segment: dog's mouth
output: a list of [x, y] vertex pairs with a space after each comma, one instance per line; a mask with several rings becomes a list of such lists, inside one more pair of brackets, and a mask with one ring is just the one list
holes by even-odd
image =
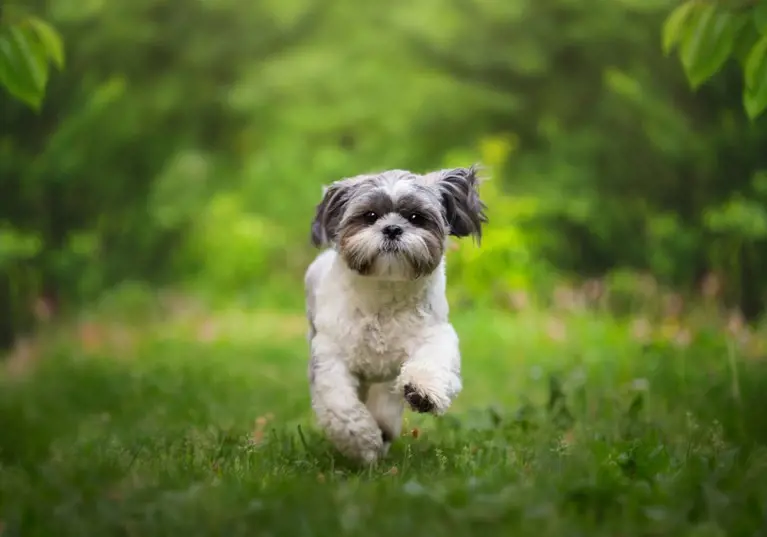
[[402, 252], [402, 245], [397, 241], [387, 240], [382, 243], [380, 250], [384, 253], [398, 253]]

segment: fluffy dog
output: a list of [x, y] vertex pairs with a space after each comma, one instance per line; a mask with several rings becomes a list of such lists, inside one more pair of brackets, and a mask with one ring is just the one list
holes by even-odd
[[309, 323], [310, 362], [308, 370], [312, 407], [322, 430], [341, 453], [360, 462], [372, 464], [387, 453], [391, 442], [400, 435], [405, 401], [414, 411], [442, 415], [462, 389], [459, 339], [448, 319], [448, 303], [446, 297], [445, 249], [448, 236], [481, 238], [482, 227], [487, 221], [484, 204], [479, 198], [476, 166], [417, 174], [399, 169], [342, 179], [325, 188], [312, 224], [311, 237], [315, 247], [330, 247], [316, 257], [305, 273], [306, 310]]

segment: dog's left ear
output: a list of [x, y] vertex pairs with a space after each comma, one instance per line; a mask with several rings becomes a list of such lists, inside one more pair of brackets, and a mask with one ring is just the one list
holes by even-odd
[[352, 186], [349, 180], [341, 180], [323, 188], [323, 195], [322, 199], [316, 208], [315, 216], [312, 223], [311, 230], [311, 238], [312, 244], [316, 247], [329, 246], [335, 239], [344, 209], [350, 198]]
[[478, 172], [478, 165], [465, 168], [457, 168], [439, 171], [440, 176], [437, 183], [442, 199], [443, 208], [449, 228], [449, 234], [458, 237], [473, 236], [479, 244], [481, 240], [482, 225], [488, 221], [485, 211], [486, 206], [479, 196], [478, 187], [480, 180]]

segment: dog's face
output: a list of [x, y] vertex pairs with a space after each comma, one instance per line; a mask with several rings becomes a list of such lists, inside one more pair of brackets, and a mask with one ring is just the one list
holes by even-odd
[[431, 273], [440, 265], [448, 235], [481, 238], [481, 227], [487, 221], [484, 203], [479, 199], [477, 170], [472, 167], [437, 171], [422, 175], [400, 170], [392, 170], [373, 175], [362, 175], [337, 181], [326, 188], [312, 224], [312, 241], [316, 247], [334, 245], [349, 267], [362, 275], [395, 280], [415, 279]]

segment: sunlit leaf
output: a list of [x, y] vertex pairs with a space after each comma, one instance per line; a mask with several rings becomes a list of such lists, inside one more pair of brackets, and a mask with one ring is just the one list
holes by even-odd
[[746, 86], [743, 96], [743, 104], [749, 117], [753, 120], [763, 112], [767, 107], [767, 35], [764, 35], [752, 48], [748, 56], [745, 66], [745, 78]]
[[731, 55], [735, 43], [740, 31], [749, 20], [744, 14], [718, 10], [715, 3], [702, 5], [697, 4], [691, 14], [681, 39], [680, 50], [680, 58], [690, 85], [695, 89], [716, 73]]
[[764, 78], [767, 73], [767, 36], [762, 36], [750, 50], [745, 67], [745, 79], [747, 88], [755, 88], [764, 83]]
[[51, 25], [44, 21], [36, 17], [29, 17], [26, 22], [35, 32], [39, 40], [44, 47], [48, 56], [58, 68], [62, 68], [64, 64], [64, 46], [61, 37]]
[[34, 32], [31, 28], [19, 25], [7, 25], [0, 28], [0, 84], [6, 87], [10, 94], [24, 102], [36, 111], [40, 108], [48, 75], [48, 68], [46, 54], [40, 42], [36, 40]]
[[664, 54], [669, 54], [674, 47], [680, 41], [684, 28], [695, 5], [694, 1], [690, 0], [679, 5], [669, 14], [664, 23], [662, 33], [662, 45]]
[[761, 91], [747, 90], [749, 89], [744, 90], [743, 97], [743, 105], [746, 112], [750, 119], [753, 120], [762, 114], [767, 107], [767, 90], [767, 85], [763, 85]]

